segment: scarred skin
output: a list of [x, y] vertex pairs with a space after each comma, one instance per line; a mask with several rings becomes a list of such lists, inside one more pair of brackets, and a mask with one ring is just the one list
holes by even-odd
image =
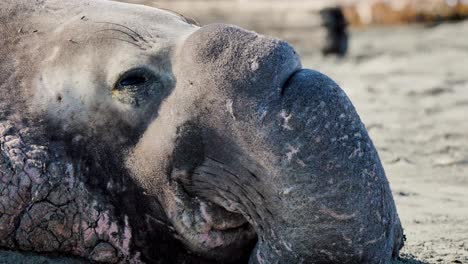
[[109, 204], [105, 207], [99, 204], [107, 201], [105, 196], [99, 197], [99, 193], [93, 192], [84, 186], [81, 173], [77, 170], [76, 163], [63, 155], [59, 149], [33, 144], [27, 140], [29, 130], [25, 129], [20, 129], [11, 122], [5, 121], [0, 123], [0, 141], [2, 154], [0, 160], [0, 202], [1, 206], [0, 229], [0, 236], [1, 246], [27, 251], [48, 252], [64, 252], [99, 262], [115, 263], [119, 261], [128, 262], [138, 262], [138, 256], [130, 254], [131, 229], [126, 215], [121, 222], [115, 220], [115, 208]]
[[389, 186], [376, 151], [352, 104], [341, 89], [327, 77], [315, 71], [303, 69], [294, 49], [282, 41], [258, 35], [236, 27], [218, 24], [199, 27], [170, 12], [150, 8], [103, 1], [7, 1], [0, 3], [1, 36], [0, 60], [0, 248], [75, 257], [107, 263], [385, 263], [396, 257], [403, 242], [403, 234]]

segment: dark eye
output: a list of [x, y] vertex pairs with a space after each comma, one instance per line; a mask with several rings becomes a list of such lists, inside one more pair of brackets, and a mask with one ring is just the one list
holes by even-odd
[[138, 75], [132, 75], [134, 76], [130, 76], [120, 81], [119, 85], [122, 86], [133, 86], [140, 85], [144, 84], [147, 80], [148, 79], [144, 76]]
[[135, 68], [128, 71], [121, 75], [117, 82], [115, 83], [113, 88], [111, 92], [112, 97], [116, 100], [124, 104], [131, 105], [137, 107], [141, 106], [152, 100], [158, 96], [162, 87], [161, 83], [157, 75], [154, 74], [154, 72], [146, 68], [143, 67], [139, 68]]
[[130, 86], [138, 86], [143, 85], [147, 83], [150, 77], [150, 75], [147, 70], [141, 69], [134, 69], [124, 74], [119, 80], [116, 85], [117, 87], [115, 88], [124, 88]]

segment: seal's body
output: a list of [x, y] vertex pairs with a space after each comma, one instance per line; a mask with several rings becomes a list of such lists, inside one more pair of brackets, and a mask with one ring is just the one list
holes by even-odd
[[50, 0], [33, 2], [8, 0], [1, 3], [0, 88], [0, 132], [2, 148], [0, 171], [0, 246], [13, 249], [74, 255], [100, 262], [134, 262], [163, 263], [183, 261], [192, 263], [228, 262], [275, 263], [383, 263], [398, 255], [402, 242], [402, 231], [387, 180], [376, 151], [354, 108], [342, 90], [332, 81], [318, 72], [302, 69], [298, 56], [288, 44], [231, 26], [217, 24], [199, 27], [176, 14], [146, 7], [102, 1], [68, 1]]

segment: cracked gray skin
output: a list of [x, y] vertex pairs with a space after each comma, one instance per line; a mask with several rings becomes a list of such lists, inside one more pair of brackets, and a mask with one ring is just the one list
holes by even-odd
[[198, 27], [179, 15], [152, 8], [102, 1], [7, 1], [0, 3], [1, 40], [0, 47], [0, 248], [76, 257], [107, 263], [385, 263], [396, 257], [403, 244], [403, 234], [387, 179], [375, 149], [353, 106], [342, 90], [330, 79], [315, 71], [303, 69], [295, 52], [287, 43], [232, 26], [218, 24]]

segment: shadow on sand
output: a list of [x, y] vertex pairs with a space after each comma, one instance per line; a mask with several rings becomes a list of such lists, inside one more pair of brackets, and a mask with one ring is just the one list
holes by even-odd
[[400, 258], [399, 259], [392, 262], [391, 264], [430, 264], [427, 262], [421, 261], [417, 259], [416, 258], [416, 257], [410, 254], [402, 254]]

